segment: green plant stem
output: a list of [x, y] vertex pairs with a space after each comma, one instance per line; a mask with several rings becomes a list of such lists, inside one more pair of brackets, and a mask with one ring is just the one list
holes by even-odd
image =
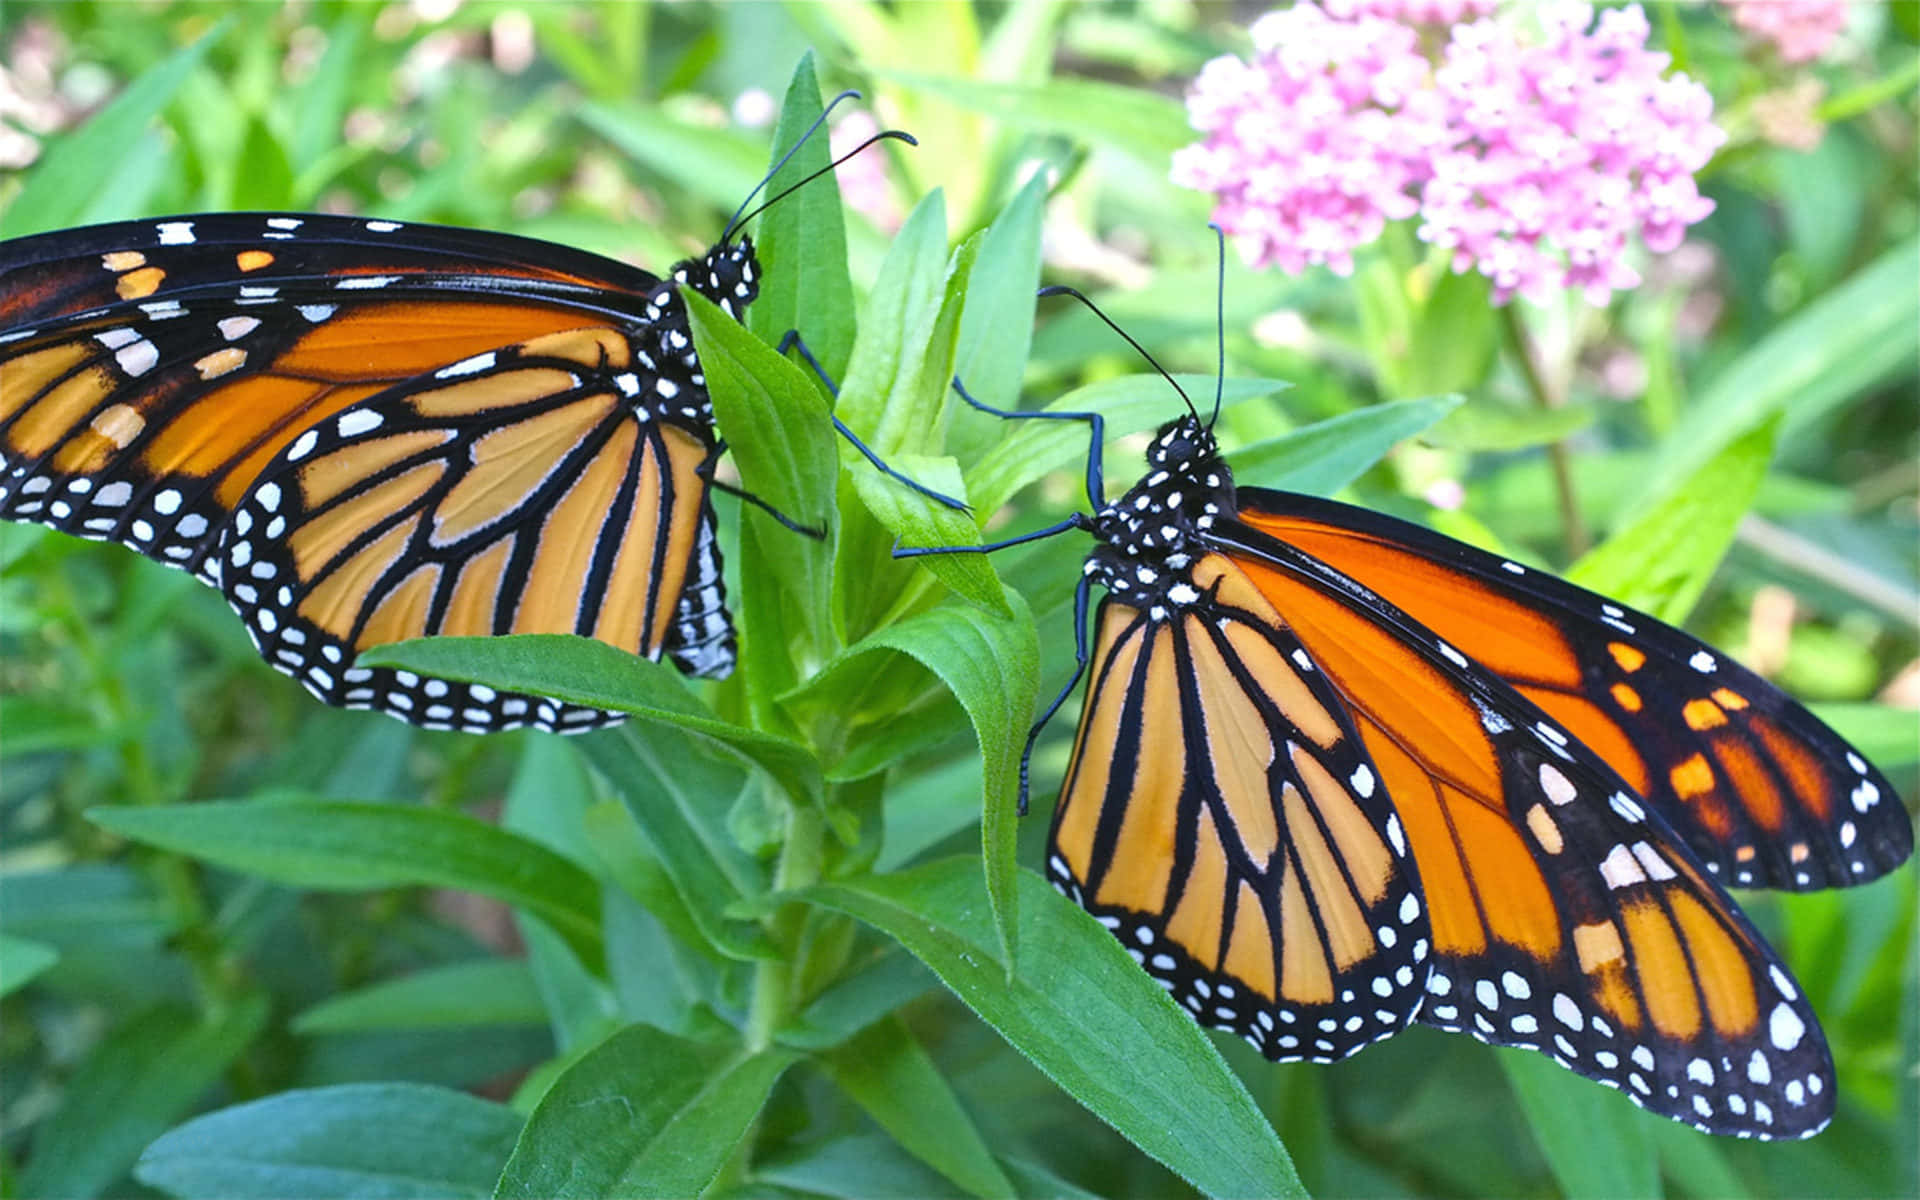
[[[761, 1052], [772, 1044], [774, 1033], [787, 1018], [792, 1004], [798, 944], [806, 913], [805, 905], [786, 904], [775, 910], [764, 922], [768, 935], [782, 953], [780, 959], [761, 961], [756, 967], [746, 1035], [749, 1053]], [[824, 818], [815, 808], [795, 805], [789, 808], [788, 832], [774, 876], [774, 891], [785, 892], [802, 889], [819, 880]]]
[[[1561, 512], [1565, 546], [1569, 559], [1577, 559], [1591, 544], [1590, 536], [1580, 512], [1574, 485], [1570, 454], [1563, 440], [1556, 440], [1548, 445], [1547, 449], [1555, 481], [1557, 501]], [[1532, 344], [1514, 303], [1499, 306], [1503, 328], [1530, 393], [1541, 408], [1550, 410], [1561, 408], [1565, 400], [1549, 387], [1536, 362]]]

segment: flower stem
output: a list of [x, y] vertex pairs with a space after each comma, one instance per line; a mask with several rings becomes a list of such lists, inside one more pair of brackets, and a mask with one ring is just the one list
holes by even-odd
[[[1576, 559], [1590, 547], [1590, 536], [1580, 512], [1574, 485], [1570, 454], [1563, 440], [1555, 440], [1546, 447], [1554, 477], [1564, 533], [1564, 542], [1569, 559]], [[1500, 307], [1503, 327], [1530, 393], [1541, 408], [1550, 410], [1562, 407], [1565, 399], [1549, 386], [1537, 363], [1531, 341], [1515, 304], [1511, 302]]]
[[[762, 960], [756, 967], [745, 1039], [750, 1053], [760, 1053], [772, 1044], [774, 1033], [787, 1018], [793, 997], [793, 977], [800, 933], [807, 913], [804, 904], [781, 905], [764, 923], [769, 935], [783, 955], [777, 960]], [[820, 876], [823, 821], [819, 811], [801, 803], [789, 808], [788, 836], [784, 842], [773, 882], [775, 892], [798, 890], [816, 882]]]

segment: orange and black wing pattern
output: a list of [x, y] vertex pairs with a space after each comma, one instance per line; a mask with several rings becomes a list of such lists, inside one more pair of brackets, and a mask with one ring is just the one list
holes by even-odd
[[261, 653], [330, 705], [398, 712], [423, 725], [483, 732], [523, 725], [572, 731], [617, 720], [620, 715], [385, 669], [352, 667], [355, 654], [369, 646], [418, 637], [553, 633], [581, 634], [652, 659], [670, 650], [690, 674], [731, 662], [731, 630], [723, 606], [706, 475], [715, 447], [684, 425], [651, 418], [633, 400], [650, 382], [624, 336], [601, 328], [559, 333], [486, 353], [385, 391], [300, 434], [242, 497], [221, 543], [215, 572]]
[[1611, 767], [1570, 729], [1444, 638], [1347, 575], [1252, 525], [1227, 521], [1212, 538], [1291, 629], [1354, 723], [1416, 859], [1434, 949], [1420, 1021], [1497, 1044], [1540, 1050], [1574, 1071], [1618, 1089], [1643, 1107], [1719, 1135], [1773, 1138], [1807, 1136], [1824, 1128], [1834, 1109], [1834, 1069], [1814, 1012], [1784, 966], [1658, 811], [1648, 811]]
[[[384, 221], [307, 215], [218, 214], [92, 227], [0, 242], [0, 517], [42, 523], [86, 538], [117, 541], [157, 561], [201, 573], [223, 523], [267, 463], [299, 434], [387, 387], [497, 347], [594, 323], [616, 329], [637, 320], [654, 277], [606, 261], [624, 279], [591, 281], [536, 267], [538, 242]], [[607, 311], [609, 297], [620, 297], [631, 312]]]
[[1556, 578], [1454, 541], [1415, 525], [1329, 500], [1247, 488], [1238, 490], [1238, 519], [1357, 580], [1509, 684], [1597, 754], [1677, 832], [1710, 873], [1729, 886], [1810, 890], [1871, 881], [1905, 861], [1912, 851], [1912, 823], [1888, 780], [1801, 705], [1730, 658], [1659, 621]]
[[[487, 698], [486, 688], [447, 703], [455, 684], [366, 676], [350, 667], [355, 650], [397, 636], [551, 630], [589, 634], [638, 653], [668, 654], [694, 674], [724, 674], [733, 661], [704, 479], [715, 441], [706, 394], [675, 286], [688, 281], [736, 314], [757, 290], [750, 244], [723, 245], [665, 279], [588, 253], [505, 235], [369, 219], [298, 214], [207, 214], [94, 227], [0, 242], [0, 515], [123, 545], [223, 588], [271, 662], [332, 703], [370, 705], [419, 724], [482, 730], [525, 724], [582, 728], [612, 715]], [[583, 505], [627, 501], [632, 511], [583, 517]]]
[[1418, 877], [1405, 832], [1341, 702], [1265, 598], [1225, 559], [1215, 554], [1192, 567], [1191, 580], [1139, 602], [1113, 579], [1097, 619], [1089, 688], [1073, 761], [1052, 820], [1048, 865], [1049, 879], [1111, 929], [1129, 951], [1202, 1025], [1231, 1030], [1272, 1059], [1334, 1062], [1407, 1026], [1424, 996], [1430, 943]]

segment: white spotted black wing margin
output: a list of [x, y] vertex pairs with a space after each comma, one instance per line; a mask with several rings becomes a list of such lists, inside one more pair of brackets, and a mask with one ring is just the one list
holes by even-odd
[[1219, 536], [1306, 646], [1354, 719], [1414, 850], [1433, 937], [1433, 960], [1421, 1021], [1497, 1044], [1538, 1050], [1581, 1075], [1618, 1089], [1645, 1108], [1715, 1134], [1765, 1138], [1808, 1137], [1833, 1115], [1835, 1069], [1811, 1007], [1779, 959], [1664, 820], [1641, 804], [1607, 763], [1514, 689], [1396, 607], [1320, 560], [1249, 528], [1230, 523]]
[[[682, 596], [711, 534], [706, 474], [714, 447], [700, 426], [663, 413], [649, 398], [666, 392], [623, 334], [588, 327], [485, 353], [392, 388], [319, 424], [294, 439], [243, 498], [219, 546], [224, 591], [265, 658], [329, 704], [376, 709], [426, 727], [488, 732], [526, 725], [570, 733], [619, 720], [620, 714], [386, 669], [353, 666], [355, 655], [371, 646], [417, 637], [563, 633], [590, 637], [656, 659], [686, 608]], [[725, 622], [717, 578], [701, 582]]]
[[1336, 1061], [1407, 1026], [1421, 1001], [1429, 968], [1428, 924], [1404, 835], [1351, 724], [1302, 648], [1228, 565], [1211, 558], [1195, 567], [1209, 594], [1160, 620], [1111, 599], [1101, 608], [1099, 642], [1072, 774], [1065, 783], [1050, 838], [1049, 873], [1054, 883], [1111, 929], [1133, 956], [1203, 1025], [1232, 1031], [1275, 1061]]
[[1912, 821], [1888, 779], [1802, 705], [1729, 657], [1661, 621], [1578, 586], [1385, 515], [1318, 498], [1247, 487], [1239, 492], [1240, 519], [1340, 570], [1384, 597], [1514, 687], [1595, 751], [1681, 836], [1707, 870], [1728, 886], [1807, 890], [1854, 885], [1880, 877], [1912, 856]]

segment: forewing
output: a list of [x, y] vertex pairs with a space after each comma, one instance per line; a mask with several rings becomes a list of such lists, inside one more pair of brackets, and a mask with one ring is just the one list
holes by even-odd
[[[244, 496], [220, 545], [217, 574], [263, 656], [330, 704], [378, 709], [416, 723], [481, 732], [527, 725], [571, 731], [618, 719], [619, 715], [388, 670], [352, 667], [356, 654], [370, 646], [416, 637], [566, 632], [656, 659], [689, 614], [682, 595], [712, 533], [706, 473], [714, 446], [699, 429], [662, 418], [641, 399], [656, 382], [621, 335], [584, 328], [485, 353], [389, 389], [299, 434]], [[719, 622], [726, 620], [717, 579], [701, 582]]]
[[131, 222], [0, 242], [0, 518], [33, 521], [85, 537], [116, 541], [159, 561], [201, 573], [219, 529], [261, 470], [298, 435], [394, 384], [492, 349], [584, 325], [631, 326], [657, 279], [619, 263], [525, 239], [356, 218], [241, 214]]
[[1201, 603], [1156, 616], [1110, 600], [1101, 609], [1092, 677], [1073, 759], [1052, 826], [1048, 871], [1055, 884], [1094, 914], [1201, 1024], [1233, 1031], [1274, 1060], [1335, 1061], [1406, 1026], [1420, 1002], [1428, 968], [1426, 921], [1406, 840], [1350, 723], [1300, 647], [1233, 568], [1216, 561], [1200, 567], [1212, 589]]
[[1770, 1138], [1806, 1136], [1824, 1127], [1833, 1110], [1833, 1066], [1813, 1012], [1781, 962], [1658, 814], [1645, 811], [1613, 770], [1537, 706], [1431, 631], [1341, 573], [1257, 532], [1229, 524], [1221, 536], [1235, 543], [1235, 557], [1303, 642], [1352, 714], [1418, 860], [1435, 950], [1422, 1021], [1498, 1044], [1541, 1050], [1571, 1070], [1622, 1090], [1639, 1105], [1714, 1133]]
[[1329, 501], [1250, 488], [1240, 490], [1241, 520], [1358, 580], [1506, 681], [1598, 754], [1680, 834], [1710, 872], [1733, 886], [1808, 890], [1866, 882], [1903, 863], [1912, 852], [1912, 822], [1888, 780], [1805, 708], [1740, 664], [1676, 629], [1584, 589], [1393, 518]]

